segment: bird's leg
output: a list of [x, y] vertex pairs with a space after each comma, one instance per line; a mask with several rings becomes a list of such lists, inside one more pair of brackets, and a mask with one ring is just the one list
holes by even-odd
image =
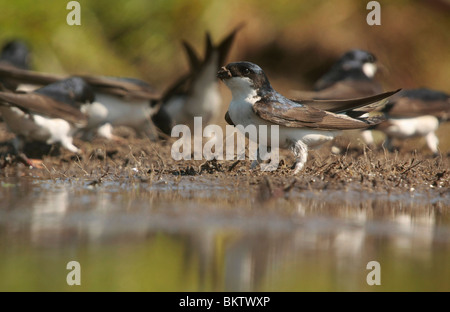
[[140, 127], [136, 127], [135, 130], [138, 135], [142, 137], [147, 137], [152, 141], [157, 141], [159, 136], [158, 134], [158, 130], [155, 125], [151, 119], [147, 119], [149, 120], [145, 120], [144, 124]]
[[366, 145], [370, 146], [374, 146], [374, 141], [373, 134], [371, 130], [363, 130], [362, 132], [361, 130], [361, 135]]
[[27, 166], [37, 168], [42, 168], [42, 164], [41, 166], [42, 161], [29, 159], [25, 154], [23, 151], [23, 149], [25, 142], [23, 138], [24, 137], [19, 137], [17, 136], [13, 139], [12, 144], [13, 148], [18, 160]]
[[[264, 171], [274, 171], [278, 168], [279, 162], [278, 156], [274, 158], [272, 154], [271, 156], [272, 150], [272, 148], [273, 147], [270, 146], [259, 149], [259, 155], [261, 159], [260, 164], [263, 160], [265, 163], [261, 165], [261, 170]], [[266, 157], [269, 156], [271, 157]]]
[[120, 144], [124, 144], [128, 141], [123, 138], [118, 136], [117, 136], [112, 133], [113, 128], [111, 124], [109, 123], [105, 123], [107, 124], [104, 124], [97, 129], [97, 134], [101, 137], [103, 137], [107, 139], [112, 140]]
[[27, 166], [31, 166], [32, 167], [33, 165], [30, 159], [23, 153], [24, 141], [23, 137], [19, 136], [17, 136], [12, 140], [12, 144], [14, 152], [20, 162]]
[[300, 140], [293, 142], [290, 148], [292, 151], [294, 155], [295, 159], [295, 165], [294, 174], [296, 174], [300, 172], [303, 168], [307, 160], [308, 150], [308, 148], [306, 144]]
[[15, 155], [17, 155], [17, 159], [25, 165], [31, 167], [35, 167], [35, 165], [23, 152], [19, 152]]
[[431, 132], [427, 134], [425, 138], [428, 146], [435, 156], [439, 155], [438, 154], [438, 146], [439, 140], [434, 132]]
[[252, 161], [250, 168], [251, 169], [253, 170], [254, 169], [262, 162], [262, 160], [260, 156], [260, 151], [259, 147], [258, 147], [255, 153], [256, 159]]
[[61, 145], [66, 149], [74, 153], [79, 154], [81, 153], [81, 150], [74, 145], [73, 144], [73, 139], [70, 137], [65, 137], [61, 139]]
[[392, 153], [393, 151], [394, 153], [394, 148], [392, 142], [392, 138], [389, 136], [387, 136], [385, 140], [384, 145], [388, 151]]
[[[263, 159], [266, 154], [270, 153], [271, 152], [271, 148], [270, 146], [263, 149], [265, 151], [267, 151], [267, 153], [261, 154], [261, 150], [259, 146], [258, 147], [256, 151], [256, 159], [252, 161], [250, 169], [255, 169], [257, 165], [261, 163], [265, 159]], [[262, 157], [260, 156], [264, 156]]]

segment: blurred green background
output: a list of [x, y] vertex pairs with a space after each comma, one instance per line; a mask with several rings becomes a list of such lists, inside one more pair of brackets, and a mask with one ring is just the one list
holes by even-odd
[[83, 73], [141, 77], [162, 90], [188, 68], [180, 40], [188, 40], [199, 52], [203, 52], [205, 31], [210, 31], [215, 42], [221, 41], [237, 24], [244, 22], [245, 26], [239, 33], [228, 61], [247, 60], [257, 63], [274, 79], [282, 79], [278, 89], [297, 87], [307, 89], [344, 52], [352, 48], [367, 49], [376, 55], [385, 68], [380, 75], [380, 80], [386, 88], [407, 88], [424, 86], [450, 92], [450, 1], [444, 0], [422, 1], [413, 0], [381, 1], [381, 26], [369, 26], [366, 22], [368, 1], [343, 0], [339, 1], [300, 1], [234, 0], [224, 1], [199, 0], [195, 1], [179, 0], [139, 0], [123, 1], [101, 0], [94, 1], [80, 0], [81, 10], [81, 26], [69, 26], [66, 22], [68, 1], [0, 0], [0, 43], [12, 38], [21, 38], [27, 41], [33, 52], [32, 63], [36, 70], [54, 72]]

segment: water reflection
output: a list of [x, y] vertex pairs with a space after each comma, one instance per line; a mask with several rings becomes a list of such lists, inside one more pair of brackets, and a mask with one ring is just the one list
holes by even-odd
[[[36, 266], [34, 274], [44, 274], [57, 281], [64, 272], [53, 268], [76, 257], [85, 265], [85, 271], [90, 272], [83, 284], [86, 290], [162, 290], [166, 291], [201, 290], [225, 291], [282, 290], [373, 290], [365, 283], [366, 265], [371, 260], [379, 261], [383, 268], [385, 290], [426, 290], [430, 287], [439, 290], [450, 290], [450, 210], [450, 195], [421, 194], [394, 196], [356, 192], [292, 192], [285, 198], [270, 199], [265, 205], [256, 200], [257, 192], [215, 184], [214, 180], [194, 182], [190, 179], [167, 180], [152, 184], [122, 184], [110, 181], [93, 188], [85, 182], [45, 181], [39, 182], [22, 178], [3, 181], [0, 190], [0, 275], [4, 277], [0, 283], [0, 290], [10, 289], [16, 278], [10, 271], [18, 259], [28, 258], [22, 264], [24, 270]], [[23, 278], [17, 289], [65, 289], [62, 283], [43, 285]], [[105, 271], [116, 271], [115, 277], [105, 276]], [[53, 259], [50, 263], [39, 261], [42, 256]]]

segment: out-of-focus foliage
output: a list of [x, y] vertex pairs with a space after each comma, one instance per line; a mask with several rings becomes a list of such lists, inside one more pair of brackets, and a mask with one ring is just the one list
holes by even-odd
[[339, 1], [259, 0], [199, 0], [195, 1], [179, 0], [140, 0], [122, 1], [100, 0], [92, 1], [80, 0], [82, 26], [69, 26], [66, 22], [68, 1], [0, 0], [0, 43], [12, 38], [22, 38], [28, 42], [33, 52], [33, 64], [36, 70], [55, 72], [84, 73], [140, 77], [163, 89], [187, 69], [187, 61], [182, 50], [181, 39], [192, 43], [203, 54], [205, 31], [210, 31], [215, 42], [219, 41], [237, 24], [244, 22], [245, 26], [238, 35], [229, 60], [250, 60], [258, 63], [273, 77], [285, 81], [290, 78], [292, 86], [307, 88], [325, 71], [336, 58], [348, 49], [359, 48], [370, 50], [376, 55], [385, 68], [380, 78], [386, 88], [425, 86], [450, 92], [450, 5], [448, 0], [418, 1], [409, 0], [393, 1], [381, 1], [381, 26], [370, 26], [366, 24], [367, 1], [343, 0]]

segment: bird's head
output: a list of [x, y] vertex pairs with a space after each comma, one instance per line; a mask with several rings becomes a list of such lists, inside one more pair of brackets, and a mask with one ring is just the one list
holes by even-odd
[[367, 51], [356, 49], [347, 52], [338, 60], [336, 64], [340, 69], [348, 72], [355, 70], [360, 70], [369, 78], [373, 78], [377, 71], [377, 60], [375, 56], [371, 53]]
[[237, 62], [233, 63], [230, 63], [219, 70], [216, 76], [223, 81], [228, 87], [232, 91], [233, 95], [241, 94], [246, 95], [250, 93], [255, 93], [259, 95], [265, 92], [272, 90], [272, 88], [268, 79], [263, 70], [256, 64], [249, 62]]

